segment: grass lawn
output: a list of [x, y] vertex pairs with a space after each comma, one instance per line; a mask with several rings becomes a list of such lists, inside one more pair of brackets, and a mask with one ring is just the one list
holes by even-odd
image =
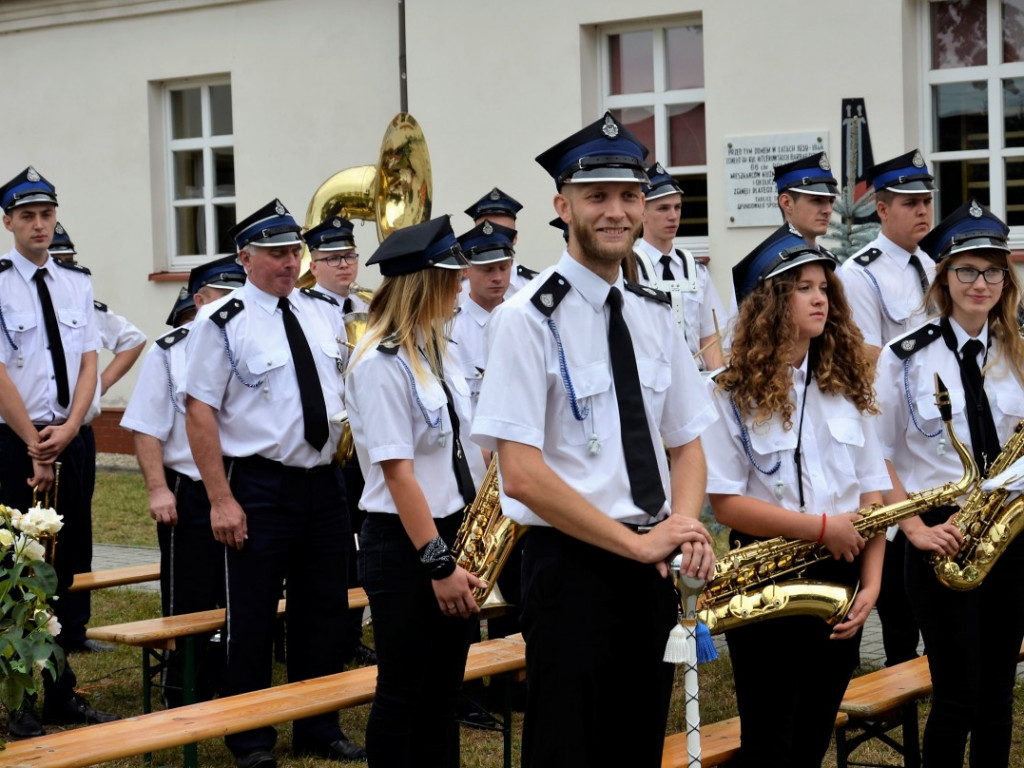
[[[155, 525], [148, 516], [145, 491], [140, 475], [133, 473], [105, 473], [99, 473], [94, 508], [94, 540], [98, 543], [156, 547]], [[142, 713], [140, 651], [127, 648], [104, 654], [76, 654], [71, 657], [82, 689], [98, 708], [128, 716]], [[100, 590], [93, 594], [93, 625], [122, 622], [159, 615], [158, 595], [127, 588]], [[736, 715], [731, 669], [727, 657], [700, 667], [701, 715], [703, 722], [712, 722]], [[487, 733], [464, 728], [462, 734], [462, 765], [466, 768], [495, 768], [502, 765], [502, 741], [499, 733]], [[336, 764], [310, 758], [297, 759], [290, 755], [290, 723], [280, 726], [276, 753], [280, 765], [298, 768], [327, 768]], [[1024, 691], [1019, 684], [1016, 693], [1014, 743], [1010, 766], [1024, 766]], [[206, 741], [199, 746], [200, 765], [215, 768], [233, 768], [235, 762], [221, 741]], [[369, 705], [340, 712], [342, 726], [349, 737], [362, 744]], [[854, 756], [861, 761], [901, 764], [891, 750], [873, 743], [861, 747]], [[684, 731], [682, 679], [679, 673], [667, 733]], [[154, 766], [181, 766], [181, 749], [154, 754]], [[121, 768], [135, 768], [142, 763], [139, 757], [107, 764]], [[514, 754], [518, 757], [521, 715], [516, 715]], [[275, 681], [284, 682], [283, 665], [275, 664]], [[835, 767], [834, 753], [830, 753], [823, 766]], [[927, 703], [921, 706], [921, 729], [927, 714]], [[372, 645], [372, 629], [368, 629], [367, 642]], [[613, 734], [612, 738], [629, 738], [629, 734]]]

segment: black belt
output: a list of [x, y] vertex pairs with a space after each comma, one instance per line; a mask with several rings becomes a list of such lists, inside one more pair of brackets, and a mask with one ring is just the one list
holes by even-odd
[[327, 464], [308, 468], [288, 466], [276, 461], [257, 455], [244, 457], [225, 457], [226, 464], [234, 462], [244, 466], [249, 466], [263, 470], [273, 471], [279, 474], [290, 475], [313, 476], [333, 472], [337, 467], [337, 463], [333, 461]]
[[646, 524], [637, 524], [618, 521], [624, 526], [636, 533], [641, 534], [645, 534], [651, 531], [654, 527], [668, 518], [662, 518]]
[[[20, 438], [14, 429], [5, 423], [0, 423], [0, 434], [4, 434], [14, 436]], [[42, 430], [49, 426], [59, 426], [59, 424], [54, 424], [50, 425], [44, 424], [33, 424], [33, 427], [37, 430]]]

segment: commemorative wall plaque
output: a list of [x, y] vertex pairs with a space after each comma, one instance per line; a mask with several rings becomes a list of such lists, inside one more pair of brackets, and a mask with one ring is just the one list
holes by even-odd
[[[728, 227], [779, 226], [783, 221], [777, 205], [777, 195], [773, 179], [773, 167], [822, 151], [828, 152], [828, 132], [813, 132], [731, 137], [726, 137], [724, 143], [726, 185], [726, 219]], [[832, 173], [838, 177], [837, 170]]]

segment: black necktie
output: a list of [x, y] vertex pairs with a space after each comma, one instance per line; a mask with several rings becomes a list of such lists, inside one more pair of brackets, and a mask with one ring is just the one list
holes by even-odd
[[616, 287], [612, 287], [607, 298], [610, 314], [608, 337], [610, 359], [619, 414], [623, 449], [634, 503], [652, 517], [658, 516], [666, 500], [646, 414], [631, 337], [622, 313], [622, 295]]
[[978, 362], [978, 356], [985, 348], [979, 339], [969, 339], [962, 348], [960, 362], [962, 382], [967, 392], [967, 405], [969, 413], [969, 423], [972, 439], [972, 444], [979, 470], [985, 472], [987, 465], [992, 463], [1000, 451], [1000, 445], [987, 395], [984, 391], [984, 380]]
[[352, 301], [350, 297], [345, 297], [343, 304], [343, 314], [350, 314], [353, 310], [353, 305]]
[[462, 448], [460, 436], [460, 422], [456, 413], [452, 395], [442, 375], [439, 380], [447, 399], [447, 407], [452, 426], [453, 438], [452, 453], [454, 470], [458, 489], [463, 498], [466, 505], [471, 505], [475, 499], [476, 493], [475, 485], [472, 479], [467, 460]]
[[63, 407], [67, 407], [70, 402], [70, 395], [66, 359], [57, 321], [50, 293], [44, 279], [48, 272], [46, 268], [39, 268], [33, 277], [40, 299], [47, 338], [57, 389], [57, 401]]
[[919, 257], [912, 253], [910, 256], [909, 262], [917, 273], [923, 294], [927, 293], [929, 285], [929, 281]]
[[671, 257], [668, 255], [662, 255], [660, 261], [663, 267], [663, 279], [666, 281], [672, 281], [676, 279], [671, 268]]
[[328, 440], [329, 428], [326, 407], [314, 360], [308, 343], [298, 320], [293, 313], [287, 298], [280, 297], [278, 304], [280, 308], [297, 378], [303, 417], [305, 439], [316, 450], [321, 450]]

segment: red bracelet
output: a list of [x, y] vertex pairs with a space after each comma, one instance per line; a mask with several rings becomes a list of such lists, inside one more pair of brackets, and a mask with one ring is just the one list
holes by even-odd
[[827, 515], [822, 513], [822, 524], [821, 531], [818, 538], [817, 543], [821, 544], [824, 542], [824, 538], [826, 529], [826, 525]]

